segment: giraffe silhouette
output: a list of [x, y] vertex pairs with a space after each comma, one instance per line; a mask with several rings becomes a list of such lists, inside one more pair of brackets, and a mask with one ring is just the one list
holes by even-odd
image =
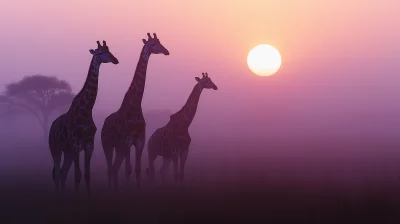
[[[218, 90], [217, 86], [212, 81], [207, 73], [202, 73], [204, 77], [200, 78], [195, 76], [197, 83], [194, 87], [185, 105], [176, 113], [170, 116], [170, 121], [163, 127], [157, 129], [150, 138], [148, 144], [148, 162], [149, 166], [146, 170], [148, 176], [152, 181], [154, 178], [154, 162], [158, 155], [159, 156], [163, 157], [161, 172], [163, 182], [170, 163], [172, 160], [174, 167], [174, 181], [176, 182], [179, 180], [182, 184], [184, 176], [184, 169], [188, 154], [189, 147], [191, 142], [191, 139], [188, 131], [189, 127], [195, 116], [201, 93], [203, 89], [211, 89]], [[180, 161], [180, 166], [178, 171], [178, 158]]]
[[[169, 55], [169, 51], [162, 45], [154, 32], [154, 38], [147, 32], [148, 40], [142, 39], [144, 45], [141, 51], [134, 76], [129, 88], [126, 93], [119, 109], [115, 112], [111, 114], [105, 119], [101, 133], [101, 140], [108, 168], [107, 174], [109, 187], [112, 188], [112, 179], [113, 177], [114, 187], [118, 189], [118, 172], [125, 158], [125, 169], [126, 183], [129, 184], [129, 177], [132, 171], [130, 156], [130, 149], [134, 144], [136, 157], [135, 170], [137, 187], [140, 188], [141, 160], [142, 153], [145, 143], [145, 135], [146, 123], [143, 115], [141, 105], [145, 86], [147, 66], [151, 54], [160, 54]], [[114, 164], [112, 163], [114, 147], [116, 152]]]
[[[98, 89], [99, 68], [102, 63], [108, 63], [119, 64], [118, 60], [110, 51], [105, 41], [103, 41], [103, 47], [97, 40], [97, 49], [88, 51], [93, 55], [86, 80], [80, 92], [75, 96], [69, 109], [66, 113], [61, 115], [56, 119], [52, 123], [49, 134], [49, 145], [54, 164], [52, 176], [55, 184], [56, 191], [59, 192], [59, 184], [61, 181], [61, 190], [65, 191], [65, 184], [69, 169], [74, 161], [75, 167], [75, 191], [78, 191], [81, 178], [81, 172], [79, 162], [79, 154], [84, 149], [85, 180], [88, 194], [90, 195], [90, 163], [94, 145], [94, 140], [97, 129], [92, 116], [92, 111], [96, 100]], [[60, 170], [62, 153], [64, 157], [62, 168]]]

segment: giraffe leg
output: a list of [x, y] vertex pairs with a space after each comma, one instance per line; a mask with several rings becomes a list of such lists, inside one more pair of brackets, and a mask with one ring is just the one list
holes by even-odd
[[180, 158], [180, 181], [182, 185], [184, 178], [184, 169], [185, 165], [188, 155], [188, 150], [185, 150], [181, 153]]
[[106, 144], [103, 143], [103, 150], [105, 155], [107, 166], [107, 172], [108, 184], [109, 188], [111, 188], [112, 176], [112, 164], [113, 154], [114, 146]]
[[139, 139], [135, 141], [135, 172], [136, 176], [137, 188], [140, 188], [140, 184], [141, 168], [141, 160], [143, 149], [144, 149], [145, 139], [144, 135], [141, 135], [143, 136]]
[[112, 169], [112, 175], [114, 184], [114, 188], [117, 189], [118, 187], [118, 172], [123, 161], [124, 157], [124, 153], [121, 148], [116, 148], [116, 156]]
[[163, 157], [163, 161], [161, 171], [160, 169], [160, 173], [162, 180], [162, 182], [165, 183], [165, 180], [166, 176], [171, 160], [171, 158], [169, 157]]
[[73, 161], [73, 154], [71, 153], [64, 153], [64, 159], [60, 174], [61, 188], [62, 191], [65, 191], [65, 184], [68, 174], [68, 173]]
[[131, 150], [129, 148], [124, 152], [125, 154], [125, 171], [126, 181], [126, 185], [129, 185], [129, 178], [132, 172], [132, 169], [130, 157]]
[[88, 196], [90, 196], [91, 192], [90, 173], [90, 164], [92, 155], [94, 148], [94, 139], [92, 139], [86, 146], [84, 152], [84, 165], [85, 171], [84, 176], [85, 174], [85, 180], [87, 191]]
[[79, 157], [79, 152], [75, 152], [74, 155], [74, 163], [75, 179], [75, 192], [78, 193], [79, 191], [79, 187], [81, 179], [81, 173]]
[[149, 168], [147, 170], [147, 175], [152, 182], [154, 179], [155, 169], [154, 165], [155, 159], [156, 159], [158, 155], [155, 149], [150, 147], [148, 149], [148, 164]]
[[63, 151], [54, 149], [51, 151], [52, 153], [54, 164], [52, 175], [53, 180], [55, 185], [55, 188], [56, 192], [59, 192], [60, 179], [60, 175], [61, 169], [60, 171], [61, 164], [61, 160], [62, 152]]
[[174, 182], [177, 183], [179, 179], [178, 164], [178, 158], [177, 156], [173, 156], [172, 159], [174, 170]]

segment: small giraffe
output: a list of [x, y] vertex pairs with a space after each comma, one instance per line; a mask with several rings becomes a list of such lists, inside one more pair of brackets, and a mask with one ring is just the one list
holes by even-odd
[[[99, 68], [102, 63], [108, 63], [119, 64], [118, 60], [110, 51], [104, 40], [102, 45], [97, 41], [98, 48], [94, 50], [90, 48], [89, 52], [93, 55], [86, 80], [80, 92], [75, 97], [67, 113], [61, 115], [56, 119], [52, 123], [49, 134], [49, 145], [54, 164], [52, 176], [55, 184], [56, 191], [59, 192], [59, 183], [61, 180], [61, 190], [65, 191], [65, 184], [69, 169], [74, 161], [75, 166], [75, 191], [78, 191], [81, 178], [81, 172], [79, 162], [79, 153], [84, 149], [85, 180], [88, 194], [90, 194], [90, 162], [93, 150], [95, 134], [97, 129], [93, 120], [92, 111], [96, 100], [98, 89]], [[62, 168], [60, 170], [62, 153], [64, 157]]]
[[[142, 39], [144, 45], [140, 54], [139, 60], [130, 86], [125, 95], [122, 103], [119, 109], [115, 112], [111, 114], [105, 119], [101, 134], [102, 144], [108, 168], [107, 174], [109, 187], [111, 188], [111, 179], [113, 178], [115, 188], [118, 188], [118, 171], [125, 158], [125, 168], [126, 184], [129, 184], [129, 177], [132, 171], [130, 159], [130, 149], [133, 144], [135, 147], [136, 160], [135, 169], [137, 187], [140, 188], [141, 160], [142, 153], [145, 143], [145, 133], [146, 123], [143, 116], [141, 104], [145, 87], [147, 65], [151, 54], [160, 54], [169, 55], [169, 52], [161, 43], [154, 32], [154, 38], [147, 32], [148, 40]], [[112, 164], [113, 154], [114, 147], [116, 152], [114, 164]]]
[[[172, 160], [174, 167], [174, 181], [176, 182], [179, 180], [182, 184], [184, 175], [184, 168], [188, 154], [188, 151], [191, 140], [188, 130], [191, 123], [195, 116], [201, 93], [203, 89], [212, 89], [217, 90], [217, 86], [212, 82], [211, 78], [209, 78], [207, 73], [203, 73], [203, 78], [194, 77], [198, 83], [194, 87], [185, 105], [176, 113], [170, 116], [170, 121], [163, 127], [157, 129], [150, 138], [148, 144], [148, 158], [149, 168], [146, 170], [148, 175], [153, 181], [154, 177], [154, 162], [157, 156], [163, 156], [163, 162], [161, 172], [163, 182], [171, 160]], [[180, 158], [180, 169], [178, 172], [178, 158]]]

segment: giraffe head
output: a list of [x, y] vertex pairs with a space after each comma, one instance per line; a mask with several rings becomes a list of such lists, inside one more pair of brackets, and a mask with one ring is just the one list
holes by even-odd
[[155, 37], [151, 37], [150, 33], [147, 33], [148, 39], [149, 40], [142, 39], [143, 42], [148, 52], [148, 55], [153, 54], [160, 54], [169, 55], [169, 51], [163, 46], [155, 33], [153, 33], [153, 36]]
[[92, 49], [89, 50], [92, 55], [96, 56], [100, 59], [101, 63], [109, 63], [118, 64], [119, 62], [117, 58], [110, 52], [108, 46], [106, 45], [106, 41], [103, 40], [103, 46], [101, 45], [99, 41], [97, 41], [97, 45], [98, 45], [97, 49], [94, 50]]
[[202, 88], [208, 89], [212, 89], [217, 90], [218, 88], [212, 81], [209, 77], [207, 73], [202, 73], [203, 78], [195, 77], [195, 78], [198, 83], [199, 83]]

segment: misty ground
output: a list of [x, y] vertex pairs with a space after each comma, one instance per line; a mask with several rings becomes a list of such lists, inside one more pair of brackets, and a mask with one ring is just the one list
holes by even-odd
[[[56, 222], [66, 219], [65, 223], [89, 222], [118, 219], [120, 222], [141, 220], [145, 223], [160, 221], [204, 221], [239, 220], [246, 223], [251, 220], [268, 220], [272, 222], [307, 220], [307, 223], [354, 223], [361, 220], [376, 223], [396, 223], [397, 214], [400, 213], [400, 144], [392, 139], [320, 138], [298, 139], [272, 138], [261, 140], [251, 139], [199, 137], [193, 141], [186, 168], [186, 183], [184, 188], [179, 190], [172, 183], [172, 166], [169, 172], [169, 181], [165, 188], [158, 184], [151, 188], [146, 181], [145, 170], [147, 166], [147, 155], [145, 150], [142, 160], [143, 187], [140, 192], [135, 189], [135, 178], [133, 172], [130, 186], [124, 188], [124, 163], [120, 171], [121, 193], [110, 192], [107, 188], [105, 160], [100, 143], [96, 142], [92, 162], [92, 178], [93, 194], [90, 203], [85, 198], [85, 186], [83, 178], [81, 184], [81, 198], [73, 196], [73, 165], [71, 168], [67, 182], [69, 194], [63, 206], [56, 204], [51, 176], [52, 162], [48, 148], [44, 141], [36, 137], [26, 137], [21, 140], [15, 137], [4, 136], [1, 140], [1, 208], [2, 217], [9, 223], [20, 223], [27, 220], [35, 220]], [[156, 169], [159, 170], [161, 159], [156, 161]], [[83, 170], [83, 154], [80, 162]], [[58, 209], [65, 212], [56, 213]]]

